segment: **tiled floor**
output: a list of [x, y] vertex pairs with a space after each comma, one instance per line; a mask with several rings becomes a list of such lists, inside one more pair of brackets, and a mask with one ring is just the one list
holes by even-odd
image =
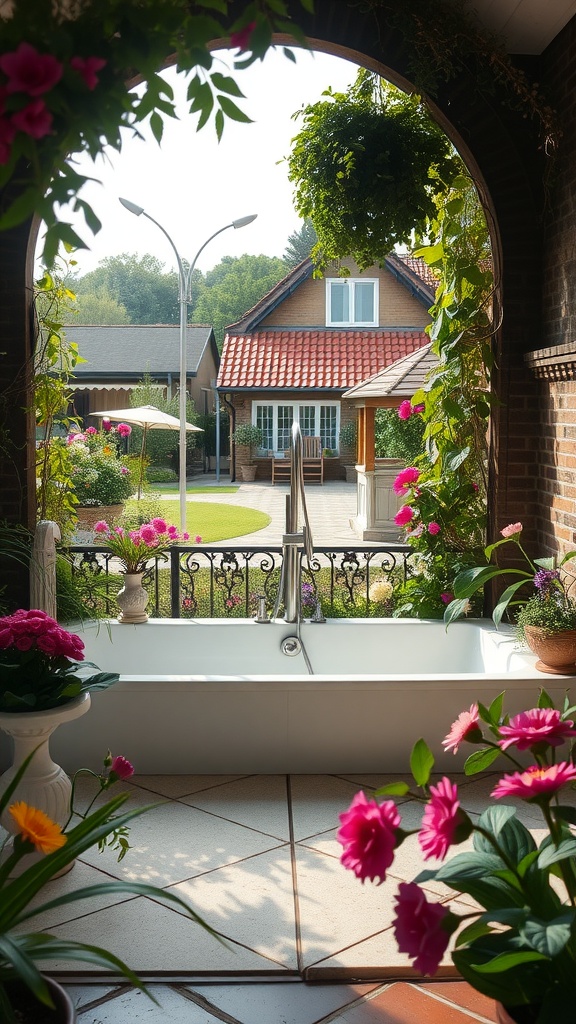
[[[184, 897], [224, 940], [224, 944], [179, 912], [145, 897], [120, 895], [65, 905], [35, 919], [35, 928], [101, 945], [125, 959], [149, 983], [161, 1006], [113, 979], [78, 971], [78, 964], [45, 966], [68, 985], [79, 1008], [79, 1024], [185, 1024], [328, 1024], [329, 1020], [344, 1024], [465, 1024], [494, 1021], [493, 1005], [456, 980], [448, 955], [441, 971], [443, 980], [419, 984], [406, 958], [398, 954], [391, 929], [393, 898], [399, 880], [413, 878], [422, 867], [416, 836], [410, 837], [399, 849], [389, 878], [381, 886], [363, 885], [338, 862], [341, 849], [335, 838], [339, 815], [360, 787], [369, 794], [386, 780], [378, 776], [136, 776], [126, 785], [132, 806], [157, 805], [131, 823], [131, 850], [120, 864], [111, 852], [89, 851], [67, 876], [50, 883], [48, 896], [111, 878], [146, 880]], [[482, 811], [489, 797], [490, 779], [459, 779], [462, 803], [473, 815]], [[404, 828], [416, 827], [422, 807], [412, 798], [400, 801]], [[537, 809], [522, 805], [525, 824], [538, 829]], [[427, 883], [435, 898], [447, 902], [451, 895], [439, 883]]]

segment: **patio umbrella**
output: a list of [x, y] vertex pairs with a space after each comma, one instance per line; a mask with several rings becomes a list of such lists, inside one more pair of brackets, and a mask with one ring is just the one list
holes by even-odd
[[[140, 499], [142, 487], [144, 462], [143, 461], [145, 452], [147, 433], [149, 429], [164, 429], [179, 430], [180, 422], [178, 418], [151, 405], [117, 410], [109, 410], [90, 412], [89, 416], [124, 422], [140, 426], [143, 430], [140, 460], [140, 475], [138, 487], [138, 499]], [[186, 431], [203, 432], [201, 428], [186, 422]]]

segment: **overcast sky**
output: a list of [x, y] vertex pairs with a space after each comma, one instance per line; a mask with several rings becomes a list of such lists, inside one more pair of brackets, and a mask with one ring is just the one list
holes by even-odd
[[[225, 231], [210, 243], [196, 265], [205, 273], [227, 255], [260, 254], [282, 257], [289, 235], [302, 225], [291, 203], [293, 188], [287, 177], [287, 164], [277, 162], [289, 154], [291, 138], [297, 133], [302, 122], [291, 119], [296, 110], [319, 99], [328, 85], [343, 92], [356, 76], [356, 65], [334, 56], [295, 49], [296, 64], [287, 59], [279, 48], [245, 71], [232, 72], [247, 99], [238, 102], [255, 123], [241, 124], [226, 120], [222, 143], [218, 144], [212, 123], [196, 133], [196, 119], [186, 114], [185, 81], [170, 68], [164, 74], [180, 96], [178, 121], [167, 118], [161, 147], [144, 127], [145, 141], [135, 139], [126, 131], [121, 153], [110, 150], [94, 164], [86, 158], [78, 162], [78, 169], [101, 180], [102, 185], [90, 184], [81, 192], [104, 224], [93, 240], [81, 218], [75, 223], [79, 233], [90, 245], [90, 251], [80, 250], [75, 254], [80, 275], [95, 268], [102, 258], [124, 252], [153, 253], [170, 269], [176, 267], [173, 252], [160, 230], [143, 217], [135, 218], [118, 203], [120, 195], [141, 206], [167, 229], [183, 259], [190, 261], [209, 236], [231, 221], [255, 212], [259, 219], [242, 229]], [[214, 56], [231, 65], [229, 51], [221, 51]]]

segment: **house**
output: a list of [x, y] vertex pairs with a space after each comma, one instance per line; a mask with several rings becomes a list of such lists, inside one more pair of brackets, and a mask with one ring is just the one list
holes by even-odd
[[[429, 322], [428, 310], [434, 299], [435, 279], [427, 266], [415, 258], [390, 255], [384, 265], [361, 272], [351, 263], [345, 264], [351, 276], [341, 277], [335, 265], [321, 278], [315, 278], [310, 258], [298, 265], [237, 322], [227, 328], [217, 385], [230, 414], [232, 432], [238, 424], [250, 423], [260, 428], [264, 441], [257, 458], [258, 478], [271, 478], [273, 461], [283, 457], [288, 449], [292, 421], [298, 421], [303, 435], [319, 437], [324, 454], [324, 480], [345, 476], [344, 464], [354, 461], [354, 451], [340, 451], [340, 431], [344, 425], [355, 421], [355, 405], [342, 399], [343, 393], [392, 363], [429, 343], [424, 329]], [[236, 460], [239, 466], [244, 465], [248, 452], [239, 448]]]
[[[77, 364], [71, 384], [74, 390], [73, 401], [76, 413], [84, 418], [92, 411], [129, 407], [131, 391], [148, 375], [162, 388], [165, 396], [170, 397], [178, 393], [180, 362], [180, 326], [160, 325], [127, 325], [122, 326], [72, 326], [66, 328], [67, 341], [75, 343], [84, 362]], [[187, 328], [186, 376], [187, 388], [198, 413], [211, 412], [213, 405], [211, 392], [218, 372], [219, 356], [212, 327], [205, 325], [194, 325]]]

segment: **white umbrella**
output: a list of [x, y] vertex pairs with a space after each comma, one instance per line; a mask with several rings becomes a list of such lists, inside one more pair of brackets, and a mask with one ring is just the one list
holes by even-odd
[[[148, 429], [166, 429], [179, 430], [180, 421], [177, 417], [162, 411], [151, 405], [138, 407], [116, 410], [108, 410], [91, 412], [87, 415], [94, 417], [124, 422], [137, 425], [143, 428], [143, 434], [141, 452], [141, 466], [138, 490], [138, 499], [140, 499], [142, 486], [145, 448]], [[187, 422], [185, 424], [186, 431], [192, 431], [203, 432], [201, 428]]]

